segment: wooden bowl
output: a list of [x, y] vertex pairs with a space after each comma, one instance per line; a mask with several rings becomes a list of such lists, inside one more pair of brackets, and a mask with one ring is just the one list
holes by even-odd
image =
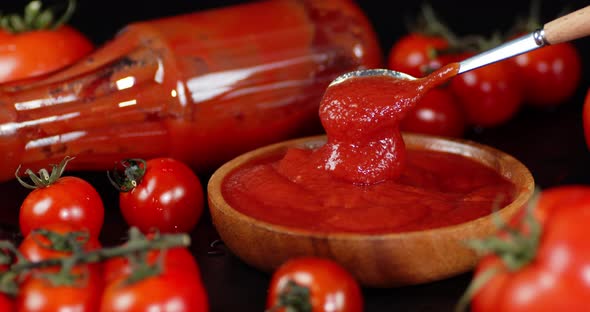
[[[261, 221], [233, 209], [223, 198], [221, 188], [224, 178], [236, 168], [263, 155], [282, 154], [290, 147], [300, 147], [313, 148], [325, 143], [324, 135], [287, 141], [258, 149], [239, 156], [219, 168], [212, 176], [208, 184], [208, 200], [213, 223], [226, 246], [236, 255], [250, 265], [266, 272], [271, 272], [288, 259], [300, 256], [316, 256], [334, 259], [355, 276], [361, 285], [371, 287], [390, 287], [424, 283], [444, 279], [473, 269], [478, 259], [478, 255], [464, 245], [465, 240], [484, 237], [494, 233], [496, 229], [490, 215], [461, 224], [428, 230], [386, 234], [316, 233], [302, 229], [286, 227]], [[405, 148], [448, 152], [465, 156], [492, 168], [516, 185], [517, 192], [514, 201], [497, 212], [506, 220], [527, 203], [534, 190], [534, 180], [528, 169], [516, 159], [496, 149], [469, 141], [412, 134], [404, 134]]]

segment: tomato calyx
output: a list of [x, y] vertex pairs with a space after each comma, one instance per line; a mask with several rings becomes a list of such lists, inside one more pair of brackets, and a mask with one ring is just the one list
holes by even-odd
[[[85, 231], [79, 231], [64, 233], [64, 234], [56, 232], [41, 228], [32, 231], [32, 238], [37, 244], [43, 248], [61, 252], [75, 252], [89, 240], [89, 233]], [[49, 242], [44, 242], [39, 238], [42, 237]]]
[[472, 240], [467, 242], [468, 246], [483, 255], [493, 255], [500, 259], [499, 265], [493, 266], [484, 271], [475, 278], [472, 281], [458, 303], [455, 310], [457, 312], [465, 311], [469, 303], [477, 291], [488, 281], [496, 275], [504, 271], [515, 272], [530, 264], [536, 257], [540, 242], [542, 231], [541, 223], [534, 216], [534, 210], [536, 198], [527, 205], [524, 216], [517, 222], [516, 226], [512, 226], [503, 220], [496, 214], [494, 214], [494, 221], [500, 233], [505, 235], [487, 237], [482, 239]]
[[[148, 259], [148, 251], [144, 250], [128, 253], [127, 258], [131, 267], [131, 273], [123, 282], [124, 285], [130, 285], [150, 277], [160, 275], [163, 273], [165, 254], [166, 249], [161, 249], [156, 260], [153, 264], [149, 264]], [[129, 244], [134, 244], [134, 242], [140, 241], [145, 237], [138, 231], [130, 231], [130, 237]], [[156, 233], [155, 235], [160, 235]]]
[[63, 14], [56, 19], [55, 16], [56, 8], [50, 8], [43, 10], [41, 1], [35, 0], [28, 3], [24, 9], [24, 15], [13, 14], [5, 15], [0, 17], [0, 27], [7, 32], [14, 34], [37, 30], [54, 30], [65, 24], [72, 16], [75, 10], [76, 4], [76, 0], [68, 0], [67, 6]]
[[282, 309], [286, 312], [312, 312], [311, 294], [309, 288], [298, 284], [292, 280], [288, 280], [282, 291], [279, 294], [278, 300], [277, 304], [266, 311], [267, 312], [273, 312], [278, 311]]
[[47, 169], [43, 168], [39, 170], [38, 175], [34, 173], [31, 169], [27, 169], [25, 173], [31, 180], [33, 184], [28, 183], [21, 179], [19, 172], [21, 167], [20, 164], [15, 173], [15, 176], [18, 182], [24, 187], [30, 189], [35, 189], [40, 188], [47, 187], [51, 185], [57, 181], [62, 175], [66, 167], [68, 162], [74, 159], [74, 157], [66, 156], [59, 165], [52, 165], [51, 173], [49, 173]]
[[128, 192], [134, 189], [141, 181], [145, 174], [147, 166], [147, 162], [143, 159], [135, 158], [133, 159], [126, 159], [117, 163], [112, 171], [107, 171], [107, 176], [112, 185], [120, 192]]

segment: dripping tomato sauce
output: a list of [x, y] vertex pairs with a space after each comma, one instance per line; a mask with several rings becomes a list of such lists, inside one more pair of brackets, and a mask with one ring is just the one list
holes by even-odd
[[284, 153], [252, 161], [232, 171], [225, 179], [222, 188], [223, 196], [231, 207], [247, 215], [270, 223], [318, 232], [389, 233], [429, 229], [461, 223], [487, 215], [496, 207], [504, 206], [514, 200], [516, 186], [492, 169], [476, 161], [458, 154], [420, 149], [406, 149], [398, 124], [425, 92], [458, 73], [458, 64], [452, 64], [422, 79], [404, 80], [383, 76], [356, 77], [333, 85], [327, 89], [320, 106], [320, 117], [327, 135], [327, 143], [315, 148], [290, 148]]

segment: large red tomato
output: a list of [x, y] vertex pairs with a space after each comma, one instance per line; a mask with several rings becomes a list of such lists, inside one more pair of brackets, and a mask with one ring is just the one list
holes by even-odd
[[[52, 224], [61, 223], [70, 223], [83, 230], [87, 230], [91, 236], [98, 237], [104, 220], [104, 208], [102, 200], [95, 188], [88, 182], [78, 177], [72, 176], [59, 176], [70, 158], [66, 158], [60, 165], [54, 166], [51, 174], [46, 179], [42, 173], [39, 177], [40, 181], [34, 185], [28, 185], [35, 190], [28, 194], [21, 205], [19, 218], [21, 233], [25, 236], [29, 234], [31, 230]], [[23, 180], [19, 179], [21, 183], [26, 184]]]
[[138, 160], [127, 160], [122, 163], [127, 168], [123, 171], [126, 176], [116, 176], [112, 179], [122, 191], [120, 195], [120, 208], [124, 218], [130, 226], [135, 226], [145, 233], [155, 230], [162, 232], [190, 232], [198, 222], [204, 209], [204, 196], [202, 186], [198, 177], [186, 164], [171, 158], [155, 158], [145, 162]]
[[363, 297], [359, 286], [354, 277], [338, 264], [332, 260], [312, 257], [303, 257], [289, 260], [278, 268], [274, 273], [270, 282], [267, 300], [267, 308], [282, 309], [276, 311], [301, 311], [324, 312], [358, 312], [363, 311]]
[[562, 186], [542, 191], [535, 213], [535, 218], [540, 224], [540, 232], [533, 231], [529, 222], [523, 230], [525, 240], [515, 241], [509, 234], [506, 240], [514, 243], [511, 248], [512, 254], [506, 253], [501, 257], [496, 253], [485, 256], [477, 267], [475, 278], [481, 278], [485, 274], [495, 273], [485, 280], [482, 287], [476, 291], [472, 301], [472, 312], [562, 311], [574, 312], [588, 311], [588, 298], [590, 298], [590, 284], [588, 280], [588, 268], [590, 268], [590, 250], [588, 243], [588, 224], [590, 224], [590, 186]]
[[523, 54], [512, 58], [513, 62], [518, 66], [524, 90], [524, 99], [527, 104], [542, 107], [555, 106], [563, 103], [571, 97], [576, 91], [580, 81], [582, 68], [580, 55], [576, 47], [571, 43], [560, 43], [562, 44], [552, 45]]

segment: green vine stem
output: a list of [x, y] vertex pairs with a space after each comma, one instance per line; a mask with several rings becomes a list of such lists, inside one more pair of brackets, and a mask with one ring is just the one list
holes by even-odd
[[534, 209], [537, 204], [539, 193], [538, 190], [526, 207], [524, 216], [515, 227], [511, 226], [496, 213], [493, 214], [493, 220], [500, 233], [507, 235], [504, 238], [497, 235], [481, 239], [468, 241], [467, 244], [478, 253], [482, 255], [493, 255], [499, 258], [500, 262], [476, 275], [458, 302], [455, 308], [455, 312], [461, 312], [466, 311], [469, 303], [480, 289], [490, 280], [497, 275], [507, 272], [516, 272], [531, 263], [536, 257], [542, 234], [542, 227], [539, 221], [534, 217]]
[[35, 0], [26, 5], [23, 16], [16, 14], [0, 15], [0, 27], [6, 31], [13, 34], [37, 30], [54, 30], [67, 23], [74, 13], [76, 6], [76, 0], [68, 0], [66, 9], [62, 15], [55, 19], [56, 8], [50, 8], [43, 10], [41, 1]]
[[18, 182], [24, 187], [30, 189], [34, 189], [46, 187], [51, 185], [61, 177], [69, 161], [75, 159], [72, 157], [66, 156], [59, 165], [52, 165], [51, 173], [49, 173], [47, 169], [43, 168], [39, 170], [38, 175], [34, 173], [31, 169], [27, 169], [24, 174], [28, 176], [32, 182], [32, 184], [26, 182], [21, 178], [19, 173], [21, 166], [18, 167], [15, 173], [15, 176]]
[[[17, 291], [17, 279], [22, 275], [36, 269], [55, 267], [61, 268], [59, 273], [51, 275], [42, 274], [44, 277], [57, 284], [74, 282], [79, 278], [71, 272], [75, 265], [100, 262], [107, 259], [117, 257], [128, 257], [132, 265], [133, 272], [126, 282], [132, 283], [161, 273], [165, 250], [172, 248], [189, 246], [191, 241], [189, 234], [156, 234], [148, 238], [133, 226], [129, 231], [129, 240], [120, 246], [84, 251], [78, 235], [67, 235], [70, 244], [75, 246], [71, 255], [66, 257], [52, 258], [33, 262], [26, 259], [10, 241], [0, 241], [0, 250], [5, 251], [2, 258], [6, 257], [6, 251], [16, 256], [17, 260], [8, 270], [0, 274], [0, 291], [14, 295]], [[155, 264], [151, 265], [147, 263], [147, 253], [153, 250], [161, 250], [160, 255]]]

